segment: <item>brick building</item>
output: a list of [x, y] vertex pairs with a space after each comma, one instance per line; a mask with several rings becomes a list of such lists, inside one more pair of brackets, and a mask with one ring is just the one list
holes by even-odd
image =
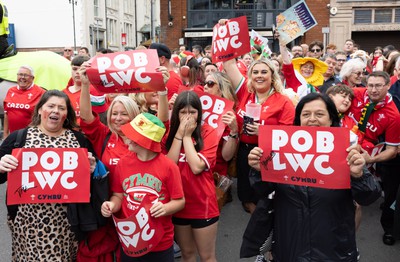
[[[184, 44], [190, 47], [197, 43], [203, 46], [211, 43], [212, 28], [220, 18], [230, 18], [244, 15], [248, 17], [249, 28], [255, 30], [270, 39], [272, 49], [276, 51], [277, 47], [272, 38], [272, 25], [275, 21], [275, 16], [300, 0], [190, 0], [186, 1], [180, 0], [161, 0], [161, 27], [160, 42], [164, 42], [172, 49]], [[384, 46], [391, 43], [400, 49], [400, 1], [374, 0], [306, 0], [307, 4], [318, 23], [319, 24], [297, 39], [293, 43], [310, 43], [314, 40], [322, 40], [325, 44], [332, 43], [337, 44], [339, 51], [343, 47], [345, 40], [351, 38], [361, 45], [362, 49], [371, 52], [376, 45]]]

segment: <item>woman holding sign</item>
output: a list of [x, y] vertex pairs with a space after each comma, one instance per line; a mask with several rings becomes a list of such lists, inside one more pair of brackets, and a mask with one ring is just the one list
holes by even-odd
[[[330, 189], [286, 184], [268, 183], [268, 194], [275, 190], [274, 207], [274, 220], [273, 237], [275, 242], [272, 247], [272, 254], [275, 261], [345, 261], [352, 262], [357, 261], [357, 253], [355, 237], [355, 208], [354, 201], [363, 205], [369, 205], [380, 197], [380, 189], [379, 185], [372, 175], [365, 167], [365, 160], [355, 146], [348, 148], [347, 162], [350, 168], [351, 184], [351, 189]], [[330, 127], [339, 127], [339, 119], [335, 105], [328, 96], [317, 93], [312, 93], [305, 96], [297, 105], [294, 125], [301, 126]], [[255, 170], [260, 170], [260, 162], [263, 152], [262, 148], [256, 147], [249, 153], [249, 163]]]
[[[8, 206], [8, 223], [12, 237], [12, 261], [76, 261], [78, 243], [67, 218], [67, 210], [69, 205], [63, 203], [45, 202], [39, 203], [20, 204], [16, 206]], [[14, 170], [21, 164], [11, 153], [13, 148], [48, 148], [47, 154], [51, 154], [51, 148], [91, 148], [90, 144], [81, 133], [74, 131], [77, 126], [75, 112], [66, 93], [56, 90], [51, 90], [44, 93], [35, 108], [31, 124], [29, 128], [16, 131], [10, 134], [0, 147], [0, 167], [1, 177]], [[34, 188], [39, 187], [44, 183], [50, 185], [43, 188], [49, 190], [51, 183], [61, 183], [62, 187], [64, 177], [67, 172], [62, 175], [59, 182], [55, 182], [56, 173], [62, 173], [49, 170], [44, 172], [28, 172], [38, 177], [37, 173], [43, 173], [36, 181], [29, 173], [30, 184], [35, 183]], [[89, 152], [90, 172], [95, 169], [95, 159]], [[53, 197], [46, 190], [36, 197]], [[46, 162], [40, 157], [40, 163], [44, 171]], [[47, 181], [49, 174], [53, 174], [52, 181]], [[20, 192], [29, 192], [27, 186]], [[59, 158], [60, 163], [69, 160]], [[73, 181], [74, 177], [68, 177], [69, 182]], [[9, 174], [8, 179], [10, 185], [11, 179]], [[52, 164], [54, 170], [55, 157]], [[90, 177], [89, 169], [86, 175]], [[23, 167], [25, 162], [21, 161]]]
[[[259, 198], [250, 184], [248, 175], [250, 170], [247, 158], [249, 151], [258, 144], [258, 130], [260, 125], [292, 125], [294, 116], [294, 108], [293, 104], [288, 97], [282, 94], [283, 86], [278, 71], [270, 60], [262, 59], [253, 62], [248, 71], [248, 78], [243, 77], [238, 68], [234, 59], [224, 62], [224, 68], [231, 80], [234, 87], [236, 87], [236, 92], [239, 103], [237, 110], [237, 117], [240, 133], [240, 139], [237, 162], [237, 184], [239, 200], [242, 201], [243, 206], [246, 211], [253, 212]], [[258, 106], [258, 113], [251, 118], [248, 104], [252, 104], [254, 107]]]
[[212, 170], [215, 164], [218, 144], [218, 140], [215, 129], [206, 124], [201, 125], [202, 119], [202, 104], [197, 94], [192, 91], [184, 91], [178, 95], [174, 104], [173, 111], [171, 117], [170, 130], [168, 136], [162, 141], [166, 144], [163, 149], [167, 156], [177, 164], [180, 170], [186, 203], [184, 209], [174, 214], [173, 218], [173, 222], [175, 226], [175, 237], [177, 242], [181, 249], [182, 255], [182, 261], [195, 261], [197, 251], [202, 262], [216, 262], [215, 248], [217, 233], [217, 228], [219, 217], [219, 213]]

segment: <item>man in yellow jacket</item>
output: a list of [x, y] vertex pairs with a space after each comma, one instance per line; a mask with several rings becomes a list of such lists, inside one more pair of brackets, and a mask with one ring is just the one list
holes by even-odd
[[7, 39], [9, 32], [8, 16], [8, 12], [6, 7], [0, 0], [0, 58], [10, 55], [13, 53], [13, 46], [9, 46]]

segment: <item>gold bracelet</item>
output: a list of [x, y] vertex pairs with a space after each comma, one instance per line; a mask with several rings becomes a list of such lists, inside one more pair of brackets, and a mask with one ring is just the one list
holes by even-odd
[[183, 140], [182, 138], [178, 138], [175, 136], [174, 138], [180, 141], [184, 141]]

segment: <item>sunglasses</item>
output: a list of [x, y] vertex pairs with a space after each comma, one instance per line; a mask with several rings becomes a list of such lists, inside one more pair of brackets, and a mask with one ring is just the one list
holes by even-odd
[[337, 59], [337, 62], [345, 62], [347, 60], [343, 59]]
[[205, 82], [205, 84], [209, 87], [211, 88], [217, 83], [210, 80], [208, 81]]
[[311, 52], [315, 52], [313, 53], [317, 52], [321, 52], [321, 49], [311, 49]]
[[71, 49], [64, 49], [64, 52], [68, 52], [66, 51], [70, 52], [73, 50]]

